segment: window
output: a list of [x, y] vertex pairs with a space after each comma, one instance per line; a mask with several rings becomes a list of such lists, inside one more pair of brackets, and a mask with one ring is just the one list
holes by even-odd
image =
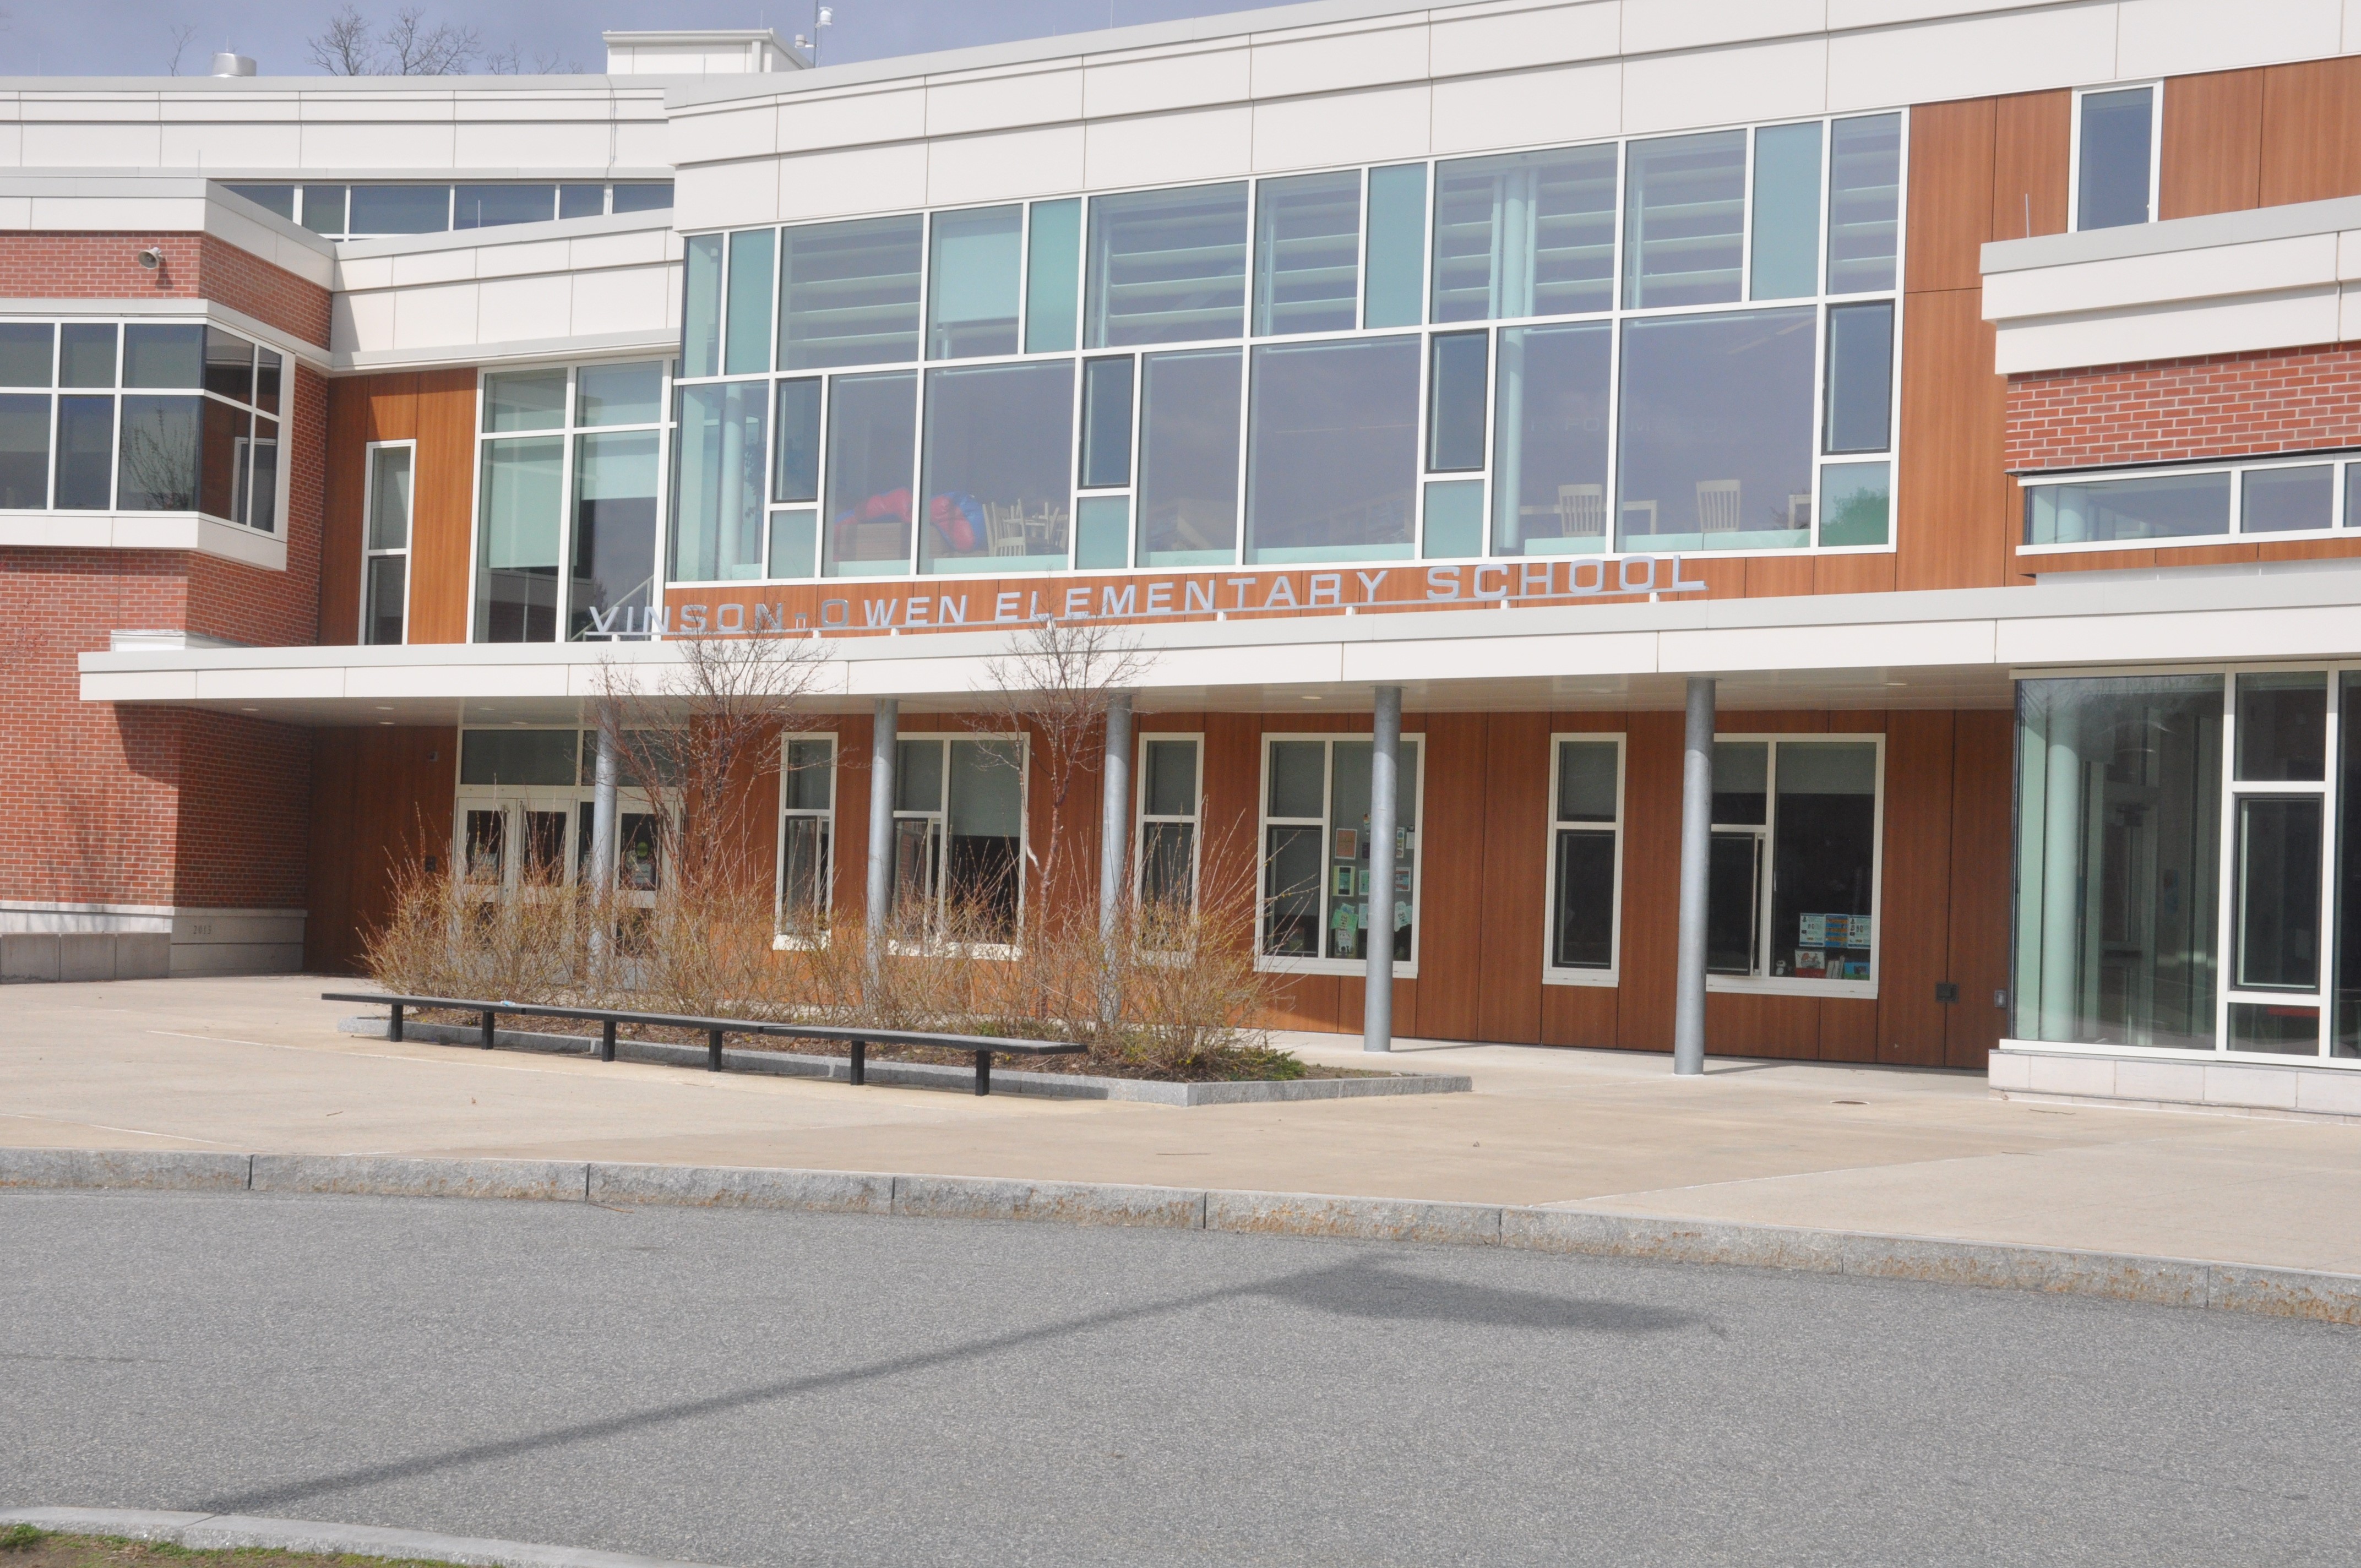
[[1236, 348], [1143, 356], [1138, 487], [1139, 543], [1137, 565], [1156, 567], [1225, 565], [1235, 559], [1237, 513], [1241, 353]]
[[1623, 737], [1616, 735], [1584, 734], [1554, 736], [1549, 861], [1549, 917], [1544, 979], [1560, 983], [1615, 984], [1618, 969]]
[[1781, 309], [1741, 313], [1646, 318], [1624, 323], [1620, 423], [1619, 542], [1624, 549], [1655, 551], [1800, 546], [1810, 543], [1815, 312]]
[[2083, 93], [2078, 98], [2074, 140], [2073, 229], [2082, 231], [2147, 223], [2154, 213], [2156, 124], [2160, 93], [2155, 85]]
[[667, 210], [674, 204], [672, 181], [636, 181], [608, 184], [597, 182], [529, 182], [445, 184], [311, 185], [230, 182], [225, 188], [277, 215], [330, 237], [359, 237], [472, 229], [602, 215], [607, 210], [609, 189], [616, 214]]
[[765, 383], [750, 381], [691, 385], [681, 389], [675, 521], [670, 571], [673, 582], [756, 579], [763, 575]]
[[[479, 458], [476, 641], [487, 642], [556, 641], [639, 634], [653, 600], [658, 522], [664, 472], [666, 367], [658, 360], [486, 374], [483, 382]], [[684, 503], [706, 495], [702, 470], [681, 477]], [[711, 437], [710, 424], [699, 423], [699, 437]]]
[[934, 214], [928, 278], [928, 358], [939, 360], [1017, 353], [1022, 206], [1011, 205], [973, 211]]
[[1240, 337], [1245, 323], [1248, 187], [1241, 182], [1092, 198], [1085, 307], [1085, 347], [1097, 348]]
[[1361, 176], [1354, 171], [1260, 181], [1257, 192], [1253, 330], [1257, 336], [1349, 330], [1357, 324]]
[[267, 533], [274, 533], [282, 499], [279, 442], [285, 357], [236, 334], [199, 323], [30, 321], [0, 321], [0, 509], [192, 512]]
[[1615, 249], [1616, 147], [1611, 145], [1447, 161], [1436, 165], [1432, 320], [1441, 323], [1582, 313], [1605, 309], [1612, 302]]
[[[1887, 113], [1618, 142], [687, 237], [684, 285], [685, 391], [721, 376], [776, 378], [769, 455], [718, 435], [703, 465], [683, 465], [682, 526], [722, 539], [695, 570], [716, 577], [1148, 569], [1580, 554], [1892, 548], [1904, 116]], [[1059, 387], [1079, 414], [1065, 490], [1045, 480]], [[723, 469], [770, 464], [767, 525]], [[698, 426], [763, 419], [752, 402], [730, 414], [706, 390]], [[2265, 497], [2253, 527], [2268, 516], [2302, 514]], [[1021, 483], [981, 477], [1000, 466], [1023, 469]]]
[[2178, 467], [2140, 474], [2082, 477], [2029, 476], [2023, 479], [2025, 513], [2023, 541], [2025, 547], [2102, 547], [2126, 543], [2200, 542], [2230, 534], [2328, 533], [2358, 521], [2345, 503], [2361, 479], [2361, 463], [2347, 463], [2340, 484], [2334, 461], [2279, 458], [2241, 467]]
[[[486, 900], [530, 894], [533, 889], [577, 885], [591, 868], [597, 739], [594, 731], [513, 728], [463, 729], [454, 826], [453, 865], [467, 893]], [[661, 849], [654, 806], [631, 773], [627, 746], [616, 807], [616, 887], [629, 904], [648, 906], [660, 890]]]
[[1071, 512], [1074, 363], [1062, 359], [928, 370], [926, 437], [921, 490], [927, 500], [919, 533], [921, 570], [934, 573], [1059, 569], [1066, 565]]
[[1247, 463], [1247, 562], [1257, 565], [1408, 558], [1412, 553], [1412, 515], [1418, 468], [1420, 341], [1415, 335], [1258, 347], [1254, 350], [1251, 432]]
[[412, 492], [415, 442], [370, 444], [365, 450], [364, 521], [365, 560], [361, 610], [361, 641], [373, 645], [395, 645], [406, 641], [408, 560], [412, 515]]
[[1135, 851], [1139, 904], [1185, 915], [1196, 907], [1202, 793], [1202, 740], [1196, 736], [1143, 735], [1138, 741], [1137, 786], [1138, 817]]
[[835, 735], [783, 735], [780, 781], [781, 819], [777, 879], [777, 928], [786, 933], [816, 933], [824, 927], [832, 906]]
[[893, 917], [906, 935], [1005, 943], [1016, 939], [1022, 909], [1026, 742], [1022, 737], [980, 739], [923, 736], [899, 740], [895, 781]]
[[1713, 823], [1708, 865], [1708, 970], [1728, 981], [1767, 982], [1773, 989], [1843, 990], [1851, 994], [1875, 994], [1882, 799], [1882, 737], [1832, 736], [1717, 739], [1713, 762]]
[[[1365, 739], [1268, 735], [1265, 743], [1262, 835], [1262, 955], [1334, 972], [1358, 972], [1367, 957], [1371, 850], [1368, 835], [1372, 743]], [[1394, 958], [1415, 966], [1419, 831], [1422, 748], [1419, 736], [1402, 735], [1394, 861]]]

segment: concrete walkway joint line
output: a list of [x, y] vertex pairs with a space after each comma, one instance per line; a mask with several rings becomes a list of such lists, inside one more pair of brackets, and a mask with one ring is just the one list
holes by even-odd
[[22, 1523], [48, 1531], [132, 1539], [203, 1551], [256, 1549], [325, 1554], [346, 1554], [458, 1564], [470, 1568], [697, 1568], [701, 1565], [650, 1557], [542, 1544], [447, 1536], [415, 1530], [197, 1512], [36, 1508], [0, 1512], [0, 1527]]
[[2361, 1276], [2180, 1258], [1587, 1211], [1328, 1195], [1230, 1191], [1129, 1185], [835, 1171], [543, 1160], [0, 1148], [0, 1189], [119, 1189], [579, 1201], [1189, 1229], [1430, 1244], [1494, 1245], [1545, 1252], [1763, 1267], [2092, 1296], [2193, 1308], [2361, 1324]]

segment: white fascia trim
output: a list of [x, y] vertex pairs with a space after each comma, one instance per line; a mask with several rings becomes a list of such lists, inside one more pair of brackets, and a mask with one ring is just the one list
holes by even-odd
[[[508, 245], [544, 244], [551, 241], [653, 231], [671, 233], [670, 209], [648, 212], [606, 214], [399, 236], [386, 236], [335, 242], [333, 248], [338, 261], [414, 255], [468, 248], [488, 249]], [[593, 177], [603, 181], [619, 177], [603, 173], [589, 177], [578, 171], [544, 177], [555, 181]], [[447, 171], [439, 177], [441, 182], [456, 184], [478, 182], [470, 179], [454, 177]], [[666, 169], [647, 177], [670, 181], [673, 170]], [[340, 275], [337, 287], [346, 287]], [[316, 170], [308, 178], [318, 181]]]
[[160, 318], [199, 318], [256, 339], [324, 374], [333, 367], [329, 350], [217, 302], [185, 296], [111, 298], [0, 298], [0, 316], [48, 316], [70, 319]]
[[680, 341], [677, 331], [657, 333], [631, 332], [458, 345], [438, 348], [407, 348], [342, 351], [333, 356], [333, 367], [337, 373], [350, 374], [457, 367], [496, 367], [511, 364], [639, 353], [676, 354]]
[[283, 535], [260, 533], [249, 529], [193, 514], [142, 512], [77, 512], [12, 510], [0, 512], [0, 547], [113, 550], [183, 550], [229, 560], [267, 570], [285, 571], [288, 547]]

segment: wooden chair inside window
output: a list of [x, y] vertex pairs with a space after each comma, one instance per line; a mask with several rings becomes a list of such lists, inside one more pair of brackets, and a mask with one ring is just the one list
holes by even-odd
[[988, 502], [984, 505], [989, 554], [993, 556], [1022, 556], [1027, 554], [1027, 531], [1021, 503], [1005, 505]]
[[1604, 537], [1606, 522], [1606, 503], [1603, 484], [1571, 484], [1559, 486], [1557, 509], [1561, 521], [1561, 532], [1564, 537]]
[[1697, 481], [1697, 502], [1701, 533], [1708, 535], [1738, 532], [1740, 528], [1741, 482], [1735, 478]]

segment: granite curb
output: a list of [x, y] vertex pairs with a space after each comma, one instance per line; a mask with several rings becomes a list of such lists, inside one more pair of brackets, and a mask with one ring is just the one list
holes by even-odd
[[[1055, 1098], [1137, 1102], [1182, 1107], [1472, 1091], [1472, 1077], [1457, 1074], [1402, 1073], [1376, 1077], [1234, 1082], [1174, 1082], [1027, 1070], [996, 1066], [991, 1078], [994, 1092]], [[724, 1065], [732, 1071], [846, 1082], [850, 1070], [845, 1058], [725, 1047]], [[883, 1059], [872, 1055], [864, 1074], [871, 1084], [972, 1091], [974, 1074], [970, 1067]], [[590, 1036], [497, 1027], [494, 1039], [500, 1047], [549, 1054], [594, 1056], [598, 1043]], [[709, 1064], [707, 1046], [618, 1039], [618, 1059], [704, 1069]], [[480, 1030], [477, 1027], [404, 1020], [406, 1040], [480, 1048]], [[376, 1015], [340, 1019], [338, 1032], [379, 1039], [387, 1038], [389, 1020]]]
[[1593, 1210], [929, 1175], [582, 1161], [0, 1148], [0, 1190], [120, 1189], [575, 1201], [610, 1206], [688, 1206], [1163, 1228], [1456, 1245], [1766, 1268], [2103, 1298], [2361, 1325], [2361, 1275], [2030, 1245], [1676, 1218]]
[[701, 1565], [631, 1554], [487, 1539], [456, 1537], [406, 1530], [210, 1513], [58, 1508], [30, 1508], [0, 1512], [0, 1526], [26, 1524], [49, 1531], [138, 1540], [201, 1551], [256, 1549], [461, 1564], [468, 1568], [697, 1568]]

